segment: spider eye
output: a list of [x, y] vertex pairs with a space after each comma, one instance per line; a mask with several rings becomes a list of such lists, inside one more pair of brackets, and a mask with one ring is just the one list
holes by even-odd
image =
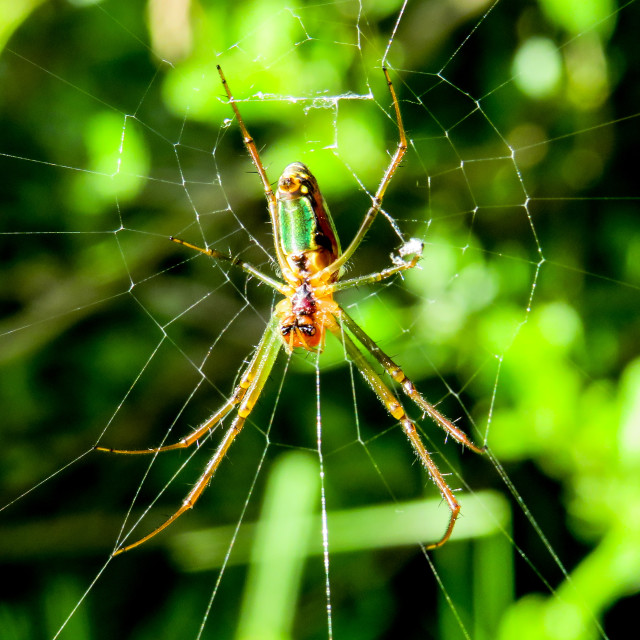
[[299, 329], [301, 333], [305, 334], [307, 336], [314, 336], [316, 333], [316, 327], [313, 325], [299, 325], [298, 328]]
[[307, 324], [302, 320], [296, 320], [295, 322], [290, 324], [282, 325], [280, 331], [282, 336], [288, 336], [292, 330], [297, 329], [301, 333], [308, 337], [312, 337], [316, 334], [317, 330], [315, 325], [311, 323]]

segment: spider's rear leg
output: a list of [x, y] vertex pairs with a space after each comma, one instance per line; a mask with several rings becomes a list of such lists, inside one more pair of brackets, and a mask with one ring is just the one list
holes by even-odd
[[406, 134], [403, 123], [398, 99], [387, 69], [382, 67], [391, 97], [397, 125], [399, 139], [394, 153], [380, 183], [375, 195], [372, 199], [372, 205], [368, 210], [354, 238], [341, 255], [332, 263], [318, 272], [320, 276], [319, 280], [328, 281], [328, 275], [337, 273], [349, 261], [369, 230], [382, 207], [382, 202], [387, 188], [390, 183], [406, 152], [408, 145]]

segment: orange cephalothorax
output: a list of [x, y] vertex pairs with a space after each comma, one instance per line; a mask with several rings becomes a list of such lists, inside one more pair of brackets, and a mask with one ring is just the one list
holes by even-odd
[[319, 299], [314, 296], [313, 289], [305, 282], [298, 287], [293, 295], [279, 302], [276, 308], [276, 314], [279, 319], [279, 332], [288, 351], [300, 347], [308, 350], [323, 349], [327, 318], [336, 311], [337, 306], [331, 295]]

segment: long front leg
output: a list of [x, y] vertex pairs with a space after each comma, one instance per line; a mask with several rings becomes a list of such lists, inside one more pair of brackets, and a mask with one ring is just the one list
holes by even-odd
[[336, 322], [329, 322], [327, 325], [329, 329], [342, 343], [348, 357], [359, 370], [390, 414], [401, 423], [404, 432], [421, 462], [438, 488], [450, 511], [450, 519], [445, 532], [441, 539], [434, 543], [427, 545], [427, 549], [435, 548], [443, 545], [450, 538], [460, 511], [460, 506], [442, 474], [426, 449], [418, 433], [414, 423], [408, 418], [401, 403], [373, 369], [362, 353], [351, 339]]
[[485, 453], [486, 447], [477, 446], [463, 431], [441, 413], [419, 393], [411, 380], [407, 378], [402, 369], [383, 351], [377, 345], [357, 323], [341, 308], [337, 315], [347, 328], [364, 346], [394, 380], [400, 384], [405, 394], [414, 402], [435, 422], [453, 438], [471, 450], [480, 454]]
[[138, 455], [153, 454], [173, 450], [187, 448], [214, 429], [217, 424], [235, 407], [240, 403], [246, 392], [254, 382], [261, 368], [268, 342], [271, 338], [278, 321], [274, 318], [270, 322], [257, 347], [254, 355], [229, 399], [218, 411], [192, 433], [174, 444], [151, 448], [130, 450], [96, 446], [94, 450], [102, 452], [129, 455]]
[[183, 501], [181, 507], [163, 523], [149, 534], [138, 540], [115, 551], [113, 555], [118, 555], [142, 544], [162, 531], [188, 510], [192, 508], [206, 488], [232, 443], [243, 427], [246, 420], [253, 409], [262, 391], [276, 359], [282, 343], [277, 331], [277, 320], [273, 318], [266, 330], [254, 360], [258, 364], [257, 374], [239, 405], [236, 417], [226, 432], [223, 438], [199, 479]]
[[200, 478], [183, 501], [181, 507], [161, 525], [145, 536], [135, 542], [116, 550], [112, 555], [115, 556], [134, 548], [142, 544], [159, 533], [171, 524], [185, 512], [193, 507], [211, 479], [225, 454], [233, 441], [242, 428], [245, 420], [237, 416], [234, 420]]

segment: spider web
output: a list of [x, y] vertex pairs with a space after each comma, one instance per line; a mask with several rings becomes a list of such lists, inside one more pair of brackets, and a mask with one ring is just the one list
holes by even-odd
[[[270, 637], [283, 629], [292, 637], [588, 638], [613, 636], [638, 587], [637, 500], [638, 412], [637, 316], [639, 239], [633, 183], [627, 181], [635, 122], [633, 28], [636, 6], [599, 4], [590, 14], [562, 14], [554, 3], [354, 3], [192, 6], [150, 3], [147, 12], [117, 1], [28, 8], [5, 26], [1, 160], [3, 181], [1, 366], [3, 505], [0, 533], [5, 564], [0, 626], [3, 637]], [[250, 420], [195, 509], [143, 546], [111, 560], [116, 544], [144, 535], [176, 509], [209, 458], [222, 430], [189, 451], [134, 457], [99, 455], [93, 445], [140, 448], [176, 441], [214, 412], [230, 394], [277, 301], [271, 292], [240, 272], [167, 242], [170, 234], [241, 257], [274, 274], [272, 240], [262, 191], [221, 88], [214, 65], [221, 64], [272, 181], [289, 161], [301, 160], [313, 170], [333, 213], [343, 246], [354, 236], [397, 142], [397, 130], [381, 64], [390, 67], [410, 142], [404, 163], [388, 188], [383, 210], [351, 264], [348, 277], [382, 270], [410, 237], [426, 243], [421, 265], [401, 278], [341, 293], [339, 301], [439, 409], [490, 451], [486, 458], [462, 451], [404, 401], [450, 485], [459, 490], [462, 513], [452, 542], [432, 553], [424, 550], [446, 527], [448, 513], [406, 441], [334, 340], [323, 354], [282, 355]]]

